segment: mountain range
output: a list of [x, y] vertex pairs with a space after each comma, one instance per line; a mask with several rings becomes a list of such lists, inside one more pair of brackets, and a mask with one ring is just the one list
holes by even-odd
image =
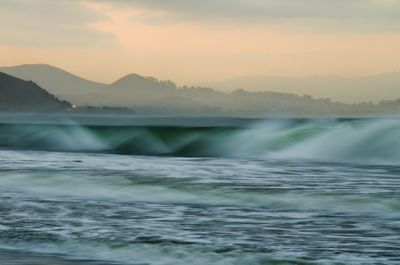
[[377, 103], [382, 100], [391, 100], [400, 98], [400, 71], [388, 73], [362, 76], [347, 77], [339, 76], [320, 76], [298, 77], [262, 76], [245, 76], [219, 82], [215, 82], [203, 83], [202, 85], [229, 92], [239, 89], [243, 89], [249, 91], [275, 91], [285, 93], [290, 93], [300, 95], [309, 95], [315, 98], [330, 98], [331, 100], [346, 103], [373, 102]]
[[[146, 114], [168, 115], [172, 114], [199, 115], [259, 116], [272, 115], [295, 116], [326, 115], [334, 115], [351, 116], [387, 113], [396, 114], [400, 112], [400, 101], [383, 102], [379, 104], [365, 103], [360, 104], [336, 102], [326, 98], [317, 99], [306, 94], [307, 88], [312, 90], [318, 88], [322, 91], [333, 93], [333, 88], [351, 96], [356, 91], [360, 92], [360, 100], [375, 95], [377, 99], [389, 98], [389, 94], [400, 98], [400, 90], [397, 86], [400, 82], [396, 73], [384, 75], [351, 79], [335, 77], [314, 77], [301, 79], [273, 78], [246, 79], [231, 81], [230, 92], [224, 92], [203, 86], [181, 87], [170, 81], [161, 81], [152, 77], [146, 77], [135, 74], [128, 75], [110, 84], [101, 83], [90, 81], [53, 66], [40, 64], [9, 67], [0, 67], [0, 71], [25, 80], [31, 80], [59, 98], [66, 100], [78, 106], [113, 107], [123, 107], [132, 109], [138, 114]], [[300, 96], [293, 93], [288, 93], [264, 91], [248, 91], [255, 87], [276, 89], [280, 91], [293, 90], [297, 87], [304, 89], [304, 95]], [[245, 86], [246, 89], [231, 89]], [[260, 80], [252, 85], [246, 83], [256, 82], [253, 80]], [[219, 83], [221, 87], [230, 83]], [[265, 84], [266, 88], [260, 85]]]
[[0, 67], [0, 71], [25, 80], [31, 80], [37, 83], [51, 93], [59, 97], [72, 102], [77, 105], [104, 106], [122, 106], [126, 107], [143, 106], [151, 106], [160, 102], [165, 102], [174, 101], [175, 104], [181, 104], [174, 98], [170, 98], [169, 94], [175, 90], [176, 86], [173, 82], [167, 81], [160, 81], [154, 78], [141, 76], [136, 74], [130, 74], [110, 84], [98, 83], [82, 78], [56, 67], [44, 64], [34, 64], [32, 65], [23, 65], [12, 67]]
[[[317, 98], [328, 98], [334, 101], [345, 103], [376, 102], [400, 98], [400, 72], [393, 72], [373, 75], [352, 77], [330, 76], [290, 77], [266, 76], [245, 76], [219, 82], [211, 82], [200, 84], [199, 87], [211, 87], [220, 91], [231, 92], [240, 89], [255, 92], [274, 92], [301, 95], [307, 95]], [[0, 67], [0, 71], [25, 80], [32, 80], [53, 94], [80, 105], [102, 105], [107, 104], [125, 106], [137, 105], [135, 101], [142, 102], [141, 95], [146, 100], [146, 92], [151, 91], [152, 95], [176, 87], [172, 82], [161, 82], [153, 78], [149, 78], [134, 74], [127, 75], [111, 84], [106, 84], [87, 80], [56, 67], [44, 64], [33, 64], [8, 67]], [[135, 99], [131, 99], [134, 93]]]

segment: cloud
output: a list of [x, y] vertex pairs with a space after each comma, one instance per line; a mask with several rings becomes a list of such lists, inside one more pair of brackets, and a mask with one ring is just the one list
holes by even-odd
[[42, 47], [63, 46], [80, 46], [108, 44], [113, 43], [113, 37], [110, 33], [102, 32], [91, 26], [94, 23], [107, 20], [107, 18], [91, 9], [84, 6], [79, 1], [69, 0], [2, 0], [0, 3], [0, 23], [2, 26], [0, 29], [0, 44], [5, 45], [24, 45], [33, 47], [38, 46]]
[[111, 7], [142, 10], [131, 17], [131, 23], [139, 22], [143, 23], [161, 25], [172, 23], [187, 22], [216, 25], [243, 25], [250, 28], [254, 25], [287, 25], [294, 30], [300, 30], [296, 25], [308, 30], [315, 30], [322, 32], [342, 31], [387, 32], [400, 33], [400, 0], [200, 0], [56, 0], [0, 0], [0, 45], [18, 45], [34, 47], [89, 46], [115, 45], [118, 41], [112, 32], [101, 31], [95, 24], [107, 22], [109, 18], [102, 12], [84, 3], [104, 3]]
[[343, 30], [354, 28], [355, 29], [386, 30], [400, 30], [400, 0], [200, 0], [95, 0], [91, 0], [92, 2], [107, 3], [114, 5], [130, 6], [136, 8], [143, 8], [165, 12], [165, 19], [183, 21], [190, 21], [220, 23], [305, 23], [309, 25], [315, 25], [319, 27], [339, 27]]
[[104, 31], [94, 25], [110, 20], [105, 13], [90, 7], [87, 3], [104, 3], [111, 7], [138, 10], [142, 11], [132, 16], [131, 23], [137, 22], [160, 25], [171, 23], [187, 22], [216, 25], [244, 26], [250, 28], [255, 25], [284, 25], [293, 30], [308, 30], [329, 33], [335, 31], [345, 32], [352, 31], [360, 31], [370, 33], [400, 33], [400, 0], [200, 0], [56, 0], [0, 0], [0, 45], [20, 45], [33, 47], [88, 46], [115, 45], [118, 41], [111, 31]]

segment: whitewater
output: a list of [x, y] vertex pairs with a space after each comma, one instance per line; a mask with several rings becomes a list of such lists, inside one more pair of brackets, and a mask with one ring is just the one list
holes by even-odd
[[36, 122], [2, 122], [0, 126], [0, 264], [30, 264], [137, 265], [272, 264], [400, 264], [400, 258], [400, 119], [276, 119], [244, 122], [220, 119], [189, 123], [177, 121], [153, 124], [93, 124], [70, 121]]

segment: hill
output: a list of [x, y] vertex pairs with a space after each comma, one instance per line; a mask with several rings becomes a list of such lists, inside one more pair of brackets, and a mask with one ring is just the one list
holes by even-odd
[[[302, 96], [309, 95], [315, 98], [329, 98], [333, 101], [345, 103], [376, 102], [400, 98], [400, 72], [394, 72], [374, 75], [351, 77], [329, 76], [291, 77], [263, 76], [246, 76], [220, 82], [204, 83], [199, 87], [210, 87], [227, 92], [231, 92], [241, 89], [254, 92], [273, 92], [294, 94]], [[32, 80], [51, 93], [79, 105], [119, 105], [123, 106], [130, 105], [137, 105], [135, 101], [141, 102], [154, 99], [149, 98], [157, 97], [154, 101], [159, 102], [165, 92], [177, 87], [172, 82], [164, 81], [159, 81], [153, 78], [145, 77], [135, 74], [128, 75], [110, 84], [95, 82], [82, 78], [56, 67], [44, 64], [32, 64], [9, 67], [0, 67], [0, 71], [25, 80]], [[135, 100], [132, 99], [132, 94], [135, 94]]]
[[25, 81], [0, 72], [0, 110], [5, 111], [62, 111], [71, 108], [71, 104], [69, 102], [60, 100], [33, 82], [31, 81]]
[[[308, 95], [299, 96], [293, 93], [289, 93], [262, 91], [255, 92], [241, 89], [237, 89], [230, 92], [224, 92], [205, 87], [179, 87], [171, 81], [161, 81], [151, 77], [146, 77], [135, 74], [128, 75], [110, 84], [103, 84], [89, 81], [52, 66], [44, 65], [24, 65], [6, 69], [10, 71], [17, 72], [26, 79], [31, 79], [48, 85], [44, 88], [61, 98], [67, 99], [74, 104], [84, 106], [79, 110], [94, 112], [98, 112], [99, 108], [85, 108], [85, 106], [100, 107], [102, 113], [111, 109], [115, 112], [126, 112], [126, 108], [133, 109], [135, 114], [142, 115], [180, 115], [203, 116], [244, 116], [249, 117], [272, 116], [348, 116], [400, 115], [400, 101], [384, 101], [377, 103], [343, 103], [324, 98], [317, 99]], [[400, 95], [400, 90], [394, 90], [398, 85], [396, 73], [378, 77], [370, 77], [362, 82], [357, 81], [358, 86], [353, 85], [355, 91], [371, 84], [381, 85], [381, 91], [385, 91], [384, 87], [392, 89], [391, 93]], [[313, 77], [307, 81], [310, 88], [317, 87], [334, 87], [339, 90], [346, 88], [345, 92], [349, 95], [350, 88], [343, 85], [343, 78], [332, 77], [332, 80], [326, 77]], [[273, 83], [277, 88], [279, 84], [284, 88], [292, 89], [291, 85], [295, 83], [297, 79], [284, 79], [277, 78]], [[360, 98], [369, 96], [365, 91]], [[61, 76], [61, 81], [57, 83], [57, 76]], [[57, 88], [51, 87], [52, 83]]]
[[25, 80], [32, 80], [51, 93], [59, 97], [67, 100], [77, 105], [106, 106], [134, 106], [146, 104], [153, 102], [158, 102], [168, 90], [174, 89], [176, 86], [172, 82], [166, 81], [160, 81], [154, 78], [141, 76], [136, 74], [130, 74], [118, 80], [111, 84], [107, 84], [90, 81], [53, 66], [44, 64], [29, 64], [10, 67], [0, 67], [0, 71]]
[[44, 64], [27, 64], [13, 67], [0, 67], [0, 72], [8, 74], [24, 80], [32, 80], [50, 93], [55, 95], [60, 98], [65, 99], [76, 104], [85, 104], [85, 98], [88, 98], [91, 93], [100, 91], [107, 88], [107, 85], [87, 80], [56, 67]]
[[316, 98], [330, 98], [331, 100], [346, 103], [373, 102], [378, 102], [382, 100], [387, 100], [400, 98], [400, 72], [387, 73], [374, 75], [350, 77], [330, 76], [289, 77], [267, 76], [246, 76], [219, 82], [204, 83], [203, 86], [207, 86], [226, 91], [233, 91], [239, 89], [256, 92], [277, 91], [284, 93], [290, 93], [300, 95], [309, 95]]

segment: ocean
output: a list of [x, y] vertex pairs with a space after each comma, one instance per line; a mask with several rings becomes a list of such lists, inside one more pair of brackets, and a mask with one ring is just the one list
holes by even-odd
[[132, 122], [128, 124], [92, 122], [2, 122], [0, 129], [0, 264], [31, 265], [64, 265], [71, 264], [94, 265], [188, 265], [322, 264], [400, 264], [400, 119], [305, 119], [237, 120], [218, 118], [206, 120], [166, 119], [154, 123]]

